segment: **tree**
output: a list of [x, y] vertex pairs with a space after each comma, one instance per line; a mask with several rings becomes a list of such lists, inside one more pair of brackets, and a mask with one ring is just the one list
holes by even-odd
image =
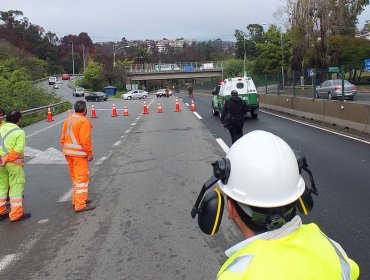
[[90, 89], [94, 91], [100, 91], [105, 85], [105, 80], [103, 74], [103, 66], [99, 63], [96, 62], [92, 60], [90, 60], [82, 77], [78, 83], [81, 86], [85, 88]]

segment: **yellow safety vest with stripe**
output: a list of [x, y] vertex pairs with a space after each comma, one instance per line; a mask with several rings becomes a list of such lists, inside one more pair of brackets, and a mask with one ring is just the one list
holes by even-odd
[[11, 123], [6, 123], [1, 126], [0, 131], [0, 156], [3, 157], [10, 153], [10, 152], [14, 151], [20, 154], [16, 159], [9, 162], [22, 165], [24, 164], [24, 159], [23, 154], [25, 146], [25, 132], [21, 129], [15, 124]]
[[311, 224], [307, 225], [303, 225], [293, 233], [279, 239], [273, 240], [265, 240], [257, 239], [244, 247], [229, 258], [222, 267], [217, 276], [219, 280], [240, 280], [244, 279], [253, 280], [269, 279], [280, 280], [314, 280], [318, 279], [333, 280], [353, 280], [359, 278], [359, 267], [353, 260], [349, 259], [345, 253], [338, 249], [332, 241], [322, 233], [316, 224]]
[[67, 128], [64, 135], [66, 141], [64, 142], [63, 149], [63, 153], [66, 155], [74, 156], [87, 157], [87, 153], [84, 150], [82, 146], [77, 142], [76, 137], [73, 131], [72, 126], [80, 120], [82, 119], [82, 117], [77, 115], [72, 115], [66, 120], [67, 124]]

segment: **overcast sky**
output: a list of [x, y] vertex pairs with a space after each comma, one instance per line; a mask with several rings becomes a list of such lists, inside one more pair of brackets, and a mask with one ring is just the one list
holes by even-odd
[[[0, 0], [0, 10], [4, 11], [13, 10], [19, 10], [34, 24], [41, 26], [47, 31], [51, 31], [61, 37], [71, 34], [77, 35], [81, 32], [87, 32], [94, 42], [111, 41], [119, 41], [124, 37], [128, 40], [160, 39], [164, 38], [173, 39], [184, 37], [185, 39], [206, 40], [220, 38], [224, 40], [233, 40], [235, 29], [245, 30], [246, 26], [251, 23], [271, 23], [279, 25], [283, 23], [275, 18], [273, 14], [286, 1], [282, 0], [185, 0], [181, 1], [175, 0], [105, 0], [101, 1], [83, 0]], [[359, 27], [363, 26], [366, 20], [370, 20], [370, 8], [369, 5], [359, 18]]]

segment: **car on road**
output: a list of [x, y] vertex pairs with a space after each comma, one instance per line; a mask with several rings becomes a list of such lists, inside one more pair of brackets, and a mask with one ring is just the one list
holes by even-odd
[[68, 74], [63, 74], [62, 76], [62, 80], [69, 80], [70, 79], [70, 75]]
[[126, 100], [137, 99], [146, 99], [148, 97], [149, 93], [147, 91], [141, 90], [131, 90], [121, 96], [121, 98]]
[[83, 97], [85, 93], [85, 89], [81, 87], [75, 87], [77, 88], [73, 89], [72, 94], [74, 96], [81, 96]]
[[221, 117], [221, 114], [226, 100], [231, 98], [231, 91], [236, 90], [241, 98], [247, 103], [248, 111], [253, 119], [255, 119], [258, 117], [259, 109], [259, 99], [255, 85], [251, 77], [236, 77], [234, 78], [229, 78], [224, 80], [218, 85], [215, 88], [212, 92], [213, 97], [211, 106], [213, 115]]
[[[159, 97], [166, 97], [166, 89], [159, 89], [156, 94], [157, 99]], [[169, 88], [168, 96], [172, 96], [172, 92]]]
[[[340, 79], [336, 79], [334, 80], [327, 80], [322, 83], [317, 87], [316, 88], [316, 97], [319, 98], [325, 98], [330, 100], [333, 99], [342, 98], [342, 80]], [[353, 100], [354, 98], [357, 94], [357, 87], [346, 80], [344, 80], [344, 96], [346, 99]]]
[[93, 92], [85, 94], [85, 100], [88, 101], [93, 101], [97, 102], [100, 101], [104, 101], [108, 100], [108, 96], [105, 93], [101, 92]]
[[57, 81], [57, 77], [55, 76], [50, 76], [48, 80], [49, 84], [50, 85], [54, 85]]

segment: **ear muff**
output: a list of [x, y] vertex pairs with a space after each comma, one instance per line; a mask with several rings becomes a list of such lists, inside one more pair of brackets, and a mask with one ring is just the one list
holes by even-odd
[[220, 226], [223, 214], [224, 206], [224, 199], [218, 188], [216, 188], [206, 194], [203, 199], [200, 205], [198, 212], [198, 224], [201, 230], [208, 235], [213, 236], [218, 230]]
[[213, 167], [213, 172], [215, 177], [221, 180], [223, 184], [227, 184], [230, 175], [231, 165], [230, 160], [227, 158], [222, 158], [222, 159], [215, 161], [217, 162], [212, 163]]
[[311, 212], [312, 209], [314, 204], [312, 194], [312, 192], [306, 185], [304, 193], [299, 198], [297, 201], [297, 207], [300, 213], [307, 215], [307, 214]]

